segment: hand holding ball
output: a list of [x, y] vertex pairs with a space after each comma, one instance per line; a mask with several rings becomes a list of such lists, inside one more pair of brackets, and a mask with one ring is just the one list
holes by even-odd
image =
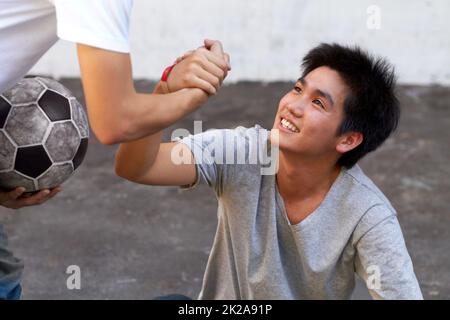
[[0, 189], [12, 189], [20, 186], [25, 187], [27, 192], [56, 187], [68, 179], [82, 162], [87, 150], [89, 134], [89, 125], [83, 108], [70, 91], [59, 83], [53, 80], [39, 77], [25, 78], [8, 91], [0, 95]]

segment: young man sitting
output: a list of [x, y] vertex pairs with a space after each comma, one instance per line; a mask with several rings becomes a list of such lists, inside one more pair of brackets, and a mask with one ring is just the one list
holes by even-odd
[[[142, 184], [157, 185], [194, 186], [202, 178], [215, 191], [218, 201], [218, 228], [205, 272], [200, 299], [349, 299], [354, 288], [355, 273], [365, 280], [372, 297], [376, 299], [423, 299], [396, 215], [396, 211], [385, 196], [363, 172], [357, 163], [363, 156], [379, 147], [397, 127], [400, 113], [399, 105], [394, 93], [395, 81], [393, 70], [384, 59], [375, 59], [359, 49], [332, 44], [322, 44], [309, 52], [303, 59], [304, 72], [293, 88], [280, 100], [272, 130], [268, 131], [258, 126], [251, 128], [239, 127], [233, 130], [213, 130], [186, 137], [179, 142], [161, 143], [161, 132], [137, 141], [121, 144], [116, 157], [116, 173], [123, 178]], [[261, 154], [268, 154], [275, 164], [260, 158]], [[204, 94], [200, 89], [192, 94]], [[268, 170], [267, 165], [276, 170]]]

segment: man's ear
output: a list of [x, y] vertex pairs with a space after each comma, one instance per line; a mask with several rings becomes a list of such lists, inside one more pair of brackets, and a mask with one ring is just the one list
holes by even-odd
[[350, 151], [355, 148], [362, 143], [363, 139], [363, 134], [359, 132], [350, 132], [343, 135], [338, 139], [338, 143], [336, 146], [336, 151], [342, 154], [346, 152]]

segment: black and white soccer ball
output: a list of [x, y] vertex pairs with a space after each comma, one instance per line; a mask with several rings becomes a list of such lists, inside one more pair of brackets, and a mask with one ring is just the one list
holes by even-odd
[[9, 190], [20, 186], [26, 188], [26, 192], [31, 192], [43, 189], [56, 187], [68, 179], [82, 162], [87, 151], [89, 134], [89, 127], [86, 115], [81, 105], [69, 90], [59, 83], [50, 79], [39, 77], [25, 78], [14, 86], [14, 87], [0, 95], [0, 189]]

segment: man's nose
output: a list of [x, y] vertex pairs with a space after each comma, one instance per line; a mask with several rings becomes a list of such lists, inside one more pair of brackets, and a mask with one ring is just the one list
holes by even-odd
[[303, 103], [300, 99], [295, 101], [290, 102], [287, 106], [288, 110], [296, 117], [300, 117], [303, 115], [304, 109], [304, 101]]

